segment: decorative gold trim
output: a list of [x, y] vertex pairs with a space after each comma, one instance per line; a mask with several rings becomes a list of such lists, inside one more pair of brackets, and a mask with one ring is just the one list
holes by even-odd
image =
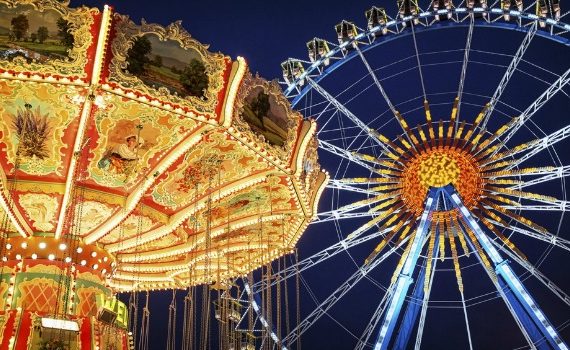
[[[86, 78], [88, 73], [84, 71], [88, 61], [87, 52], [93, 42], [93, 37], [91, 32], [91, 28], [94, 23], [94, 16], [100, 13], [97, 8], [89, 8], [85, 7], [77, 8], [67, 8], [69, 1], [45, 0], [0, 0], [0, 4], [5, 4], [9, 8], [15, 8], [20, 6], [31, 5], [35, 9], [41, 12], [53, 10], [61, 14], [63, 18], [69, 22], [74, 36], [74, 45], [72, 49], [68, 51], [68, 59], [51, 59], [48, 64], [34, 63], [36, 62], [27, 63], [25, 59], [21, 58], [16, 58], [12, 61], [2, 60], [1, 65], [2, 69], [7, 71], [12, 70], [16, 72], [36, 72], [42, 75], [53, 75], [76, 76]], [[38, 78], [36, 80], [41, 80], [50, 81], [54, 79]], [[19, 78], [17, 74], [15, 78]]]
[[[224, 85], [224, 71], [229, 58], [219, 53], [210, 53], [207, 46], [192, 38], [188, 32], [182, 27], [181, 21], [177, 21], [165, 27], [155, 24], [148, 23], [143, 19], [140, 26], [131, 21], [128, 16], [115, 13], [115, 37], [111, 45], [112, 58], [109, 69], [109, 81], [119, 84], [121, 87], [140, 91], [150, 96], [157, 97], [161, 100], [167, 100], [179, 104], [185, 105], [194, 110], [201, 113], [208, 113], [213, 115], [216, 107], [219, 102], [218, 94]], [[181, 97], [171, 93], [167, 88], [161, 87], [157, 89], [148, 86], [139, 78], [125, 71], [127, 67], [127, 52], [133, 45], [134, 39], [147, 34], [154, 34], [162, 41], [173, 40], [178, 42], [184, 50], [192, 49], [198, 52], [206, 68], [206, 72], [209, 78], [208, 88], [204, 98], [192, 96]]]

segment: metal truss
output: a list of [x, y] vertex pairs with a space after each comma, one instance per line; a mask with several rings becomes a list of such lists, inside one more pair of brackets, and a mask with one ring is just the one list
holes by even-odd
[[518, 65], [529, 46], [536, 32], [538, 26], [535, 21], [529, 29], [526, 36], [525, 36], [513, 58], [503, 76], [490, 100], [488, 108], [486, 109], [484, 117], [480, 125], [482, 129], [485, 129], [489, 119], [494, 109], [507, 85], [511, 78], [515, 72]]
[[[516, 118], [514, 123], [508, 128], [501, 138], [501, 143], [506, 144], [521, 127], [545, 104], [558, 92], [570, 82], [570, 69], [569, 69], [564, 73], [554, 82], [524, 111]], [[495, 154], [498, 150], [498, 149], [492, 153]]]
[[570, 124], [561, 129], [540, 139], [536, 141], [537, 144], [533, 147], [531, 147], [529, 151], [520, 157], [514, 162], [505, 168], [505, 170], [511, 170], [516, 166], [521, 164], [530, 158], [547, 148], [567, 138], [570, 134]]

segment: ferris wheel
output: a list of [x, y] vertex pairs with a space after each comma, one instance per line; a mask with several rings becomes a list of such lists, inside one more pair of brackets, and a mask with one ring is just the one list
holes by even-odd
[[[376, 6], [365, 12], [366, 26], [344, 20], [335, 26], [338, 41], [315, 38], [307, 43], [309, 60], [289, 59], [282, 64], [286, 94], [296, 110], [317, 121], [321, 165], [332, 174], [317, 217], [299, 244], [301, 260], [275, 274], [274, 282], [298, 275], [303, 300], [299, 325], [282, 337], [282, 345], [292, 347], [300, 336], [306, 348], [340, 349], [499, 348], [567, 349], [570, 302], [570, 284], [564, 269], [570, 259], [566, 178], [570, 173], [570, 120], [567, 115], [570, 105], [570, 28], [557, 0], [526, 3], [519, 1], [464, 1], [458, 5], [446, 0], [435, 0], [424, 10], [415, 0], [398, 0], [394, 14]], [[253, 284], [253, 290], [266, 290], [273, 282]]]

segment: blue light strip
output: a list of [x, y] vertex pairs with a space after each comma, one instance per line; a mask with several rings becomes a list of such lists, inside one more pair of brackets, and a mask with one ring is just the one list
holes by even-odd
[[[426, 275], [426, 265], [424, 263], [416, 280], [414, 289], [412, 293], [411, 300], [416, 300], [416, 302], [409, 302], [406, 308], [402, 322], [393, 347], [395, 349], [406, 349], [413, 330], [415, 326], [422, 304], [421, 302], [424, 296], [424, 280], [431, 277]], [[437, 255], [438, 249], [437, 250], [439, 235], [435, 235], [435, 239], [433, 255], [426, 259], [432, 259]]]
[[432, 213], [437, 206], [437, 199], [440, 194], [441, 190], [433, 188], [429, 190], [425, 205], [424, 211], [422, 215], [414, 237], [411, 243], [410, 249], [401, 272], [396, 281], [394, 292], [382, 321], [374, 347], [374, 350], [383, 350], [388, 348], [392, 334], [398, 319], [402, 306], [410, 285], [413, 280], [412, 277], [413, 271], [416, 265], [432, 219]]
[[552, 348], [547, 340], [546, 341], [541, 332], [534, 322], [534, 321], [526, 312], [526, 311], [512, 291], [508, 287], [508, 286], [500, 276], [498, 279], [499, 286], [504, 290], [504, 294], [513, 310], [518, 316], [521, 323], [528, 335], [530, 339], [538, 350], [551, 350]]
[[[494, 263], [496, 273], [503, 278], [512, 291], [514, 295], [538, 327], [544, 336], [555, 349], [568, 350], [568, 346], [566, 345], [545, 315], [511, 268], [506, 260], [504, 260], [492, 244], [487, 236], [479, 225], [470, 211], [464, 205], [454, 188], [450, 185], [443, 187], [443, 193], [450, 197], [455, 207], [458, 208], [463, 218], [476, 237], [482, 247]], [[515, 309], [515, 313], [520, 321], [524, 325], [521, 318], [520, 310]]]

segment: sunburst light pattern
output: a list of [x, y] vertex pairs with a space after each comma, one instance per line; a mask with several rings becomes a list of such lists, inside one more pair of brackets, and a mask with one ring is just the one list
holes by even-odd
[[[410, 128], [403, 116], [396, 114], [403, 133], [392, 140], [374, 131], [374, 136], [381, 143], [383, 151], [380, 157], [359, 153], [352, 154], [372, 166], [376, 174], [368, 178], [345, 178], [339, 181], [348, 184], [367, 187], [369, 198], [347, 205], [345, 209], [369, 204], [373, 218], [356, 230], [353, 234], [359, 234], [376, 225], [380, 226], [380, 232], [387, 232], [366, 261], [368, 263], [392, 242], [397, 245], [414, 234], [418, 221], [424, 209], [424, 204], [429, 188], [452, 185], [460, 196], [464, 204], [490, 232], [501, 240], [503, 244], [520, 257], [526, 259], [525, 255], [502, 233], [502, 229], [511, 227], [514, 222], [540, 233], [547, 234], [547, 230], [529, 219], [515, 212], [527, 201], [551, 204], [557, 202], [556, 198], [521, 190], [520, 175], [551, 172], [553, 167], [535, 168], [519, 168], [520, 156], [528, 155], [528, 150], [538, 145], [541, 140], [535, 140], [507, 149], [501, 140], [501, 136], [509, 133], [517, 123], [517, 117], [491, 134], [482, 124], [488, 106], [484, 107], [471, 125], [457, 120], [457, 98], [449, 119], [433, 121], [427, 100], [425, 104], [426, 124]], [[458, 256], [469, 255], [468, 240], [477, 250], [489, 272], [493, 274], [492, 267], [475, 237], [462, 217], [452, 206], [441, 200], [438, 208], [433, 213], [430, 229], [431, 236], [428, 245], [428, 257], [433, 252], [436, 235], [440, 236], [438, 242], [440, 259], [445, 257], [445, 244], [449, 245], [455, 267], [459, 288], [463, 289]], [[394, 276], [398, 274], [399, 269], [395, 269]]]

